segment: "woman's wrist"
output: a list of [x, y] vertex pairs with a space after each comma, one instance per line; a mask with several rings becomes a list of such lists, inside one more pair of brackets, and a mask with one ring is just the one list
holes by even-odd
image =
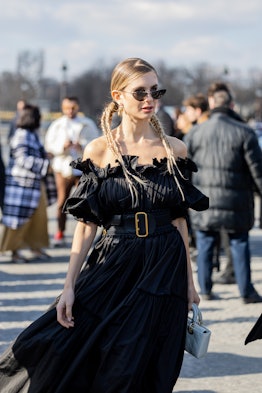
[[75, 280], [72, 279], [68, 280], [68, 278], [65, 282], [64, 286], [64, 290], [74, 290], [75, 284]]

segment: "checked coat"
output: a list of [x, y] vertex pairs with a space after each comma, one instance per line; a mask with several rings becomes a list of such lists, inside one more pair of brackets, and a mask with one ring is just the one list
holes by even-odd
[[49, 160], [36, 132], [18, 128], [10, 141], [10, 155], [9, 162], [6, 168], [4, 205], [3, 208], [2, 223], [7, 227], [15, 229], [25, 224], [30, 218], [38, 206], [41, 192], [41, 180], [45, 181], [49, 165]]

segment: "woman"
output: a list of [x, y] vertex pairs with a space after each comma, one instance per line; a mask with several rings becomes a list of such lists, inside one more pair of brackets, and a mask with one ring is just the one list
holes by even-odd
[[33, 258], [48, 258], [48, 255], [41, 249], [49, 245], [46, 204], [46, 192], [44, 183], [49, 167], [49, 161], [43, 147], [38, 138], [37, 131], [40, 125], [41, 116], [38, 107], [27, 104], [19, 113], [17, 121], [17, 127], [10, 141], [10, 156], [8, 165], [6, 169], [5, 186], [5, 191], [2, 222], [5, 227], [1, 245], [1, 252], [12, 251], [12, 262], [18, 263], [28, 261], [18, 251], [28, 247], [32, 250]]
[[[189, 206], [199, 209], [207, 208], [208, 199], [184, 179], [178, 166], [195, 166], [186, 160], [186, 149], [183, 142], [165, 135], [154, 112], [157, 100], [164, 95], [165, 90], [159, 90], [157, 73], [151, 65], [141, 59], [131, 58], [118, 64], [112, 74], [111, 89], [112, 101], [105, 107], [101, 120], [104, 135], [88, 144], [82, 160], [73, 165], [84, 172], [76, 190], [66, 203], [65, 211], [73, 214], [78, 220], [74, 235], [68, 271], [63, 291], [56, 306], [25, 330], [0, 361], [0, 392], [69, 393], [171, 393], [181, 368], [184, 350], [187, 315], [193, 301], [199, 304], [199, 297], [194, 286], [189, 257], [186, 221], [184, 217]], [[105, 228], [101, 238], [96, 244], [80, 274], [83, 263], [95, 237], [98, 225]], [[122, 120], [118, 127], [111, 131], [111, 119], [114, 112], [120, 112]]]

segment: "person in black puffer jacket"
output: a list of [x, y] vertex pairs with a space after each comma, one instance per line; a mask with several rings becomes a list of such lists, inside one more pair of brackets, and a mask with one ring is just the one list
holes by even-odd
[[1, 147], [1, 141], [0, 144], [0, 211], [3, 207], [4, 194], [5, 182], [5, 166], [2, 158]]
[[217, 89], [209, 103], [211, 111], [210, 117], [207, 121], [193, 129], [188, 135], [186, 141], [188, 149], [188, 156], [197, 164], [198, 172], [193, 174], [192, 181], [202, 192], [210, 197], [210, 208], [202, 212], [192, 212], [191, 217], [193, 227], [196, 232], [198, 255], [197, 259], [198, 267], [198, 278], [202, 296], [205, 299], [210, 300], [214, 298], [212, 291], [212, 259], [217, 236], [222, 229], [228, 233], [236, 279], [244, 304], [262, 302], [262, 298], [255, 289], [251, 281], [249, 235], [249, 231], [254, 225], [254, 188], [262, 195], [262, 154], [255, 131], [240, 120], [235, 112], [231, 109], [232, 97], [229, 88], [223, 88], [223, 83], [221, 89]]

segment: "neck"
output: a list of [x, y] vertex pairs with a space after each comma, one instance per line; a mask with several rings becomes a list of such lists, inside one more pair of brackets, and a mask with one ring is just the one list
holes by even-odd
[[140, 140], [145, 139], [151, 138], [155, 135], [153, 130], [148, 120], [149, 119], [143, 120], [131, 120], [123, 118], [121, 123], [117, 130], [118, 130], [118, 134], [119, 138], [127, 141], [131, 141], [136, 142]]

